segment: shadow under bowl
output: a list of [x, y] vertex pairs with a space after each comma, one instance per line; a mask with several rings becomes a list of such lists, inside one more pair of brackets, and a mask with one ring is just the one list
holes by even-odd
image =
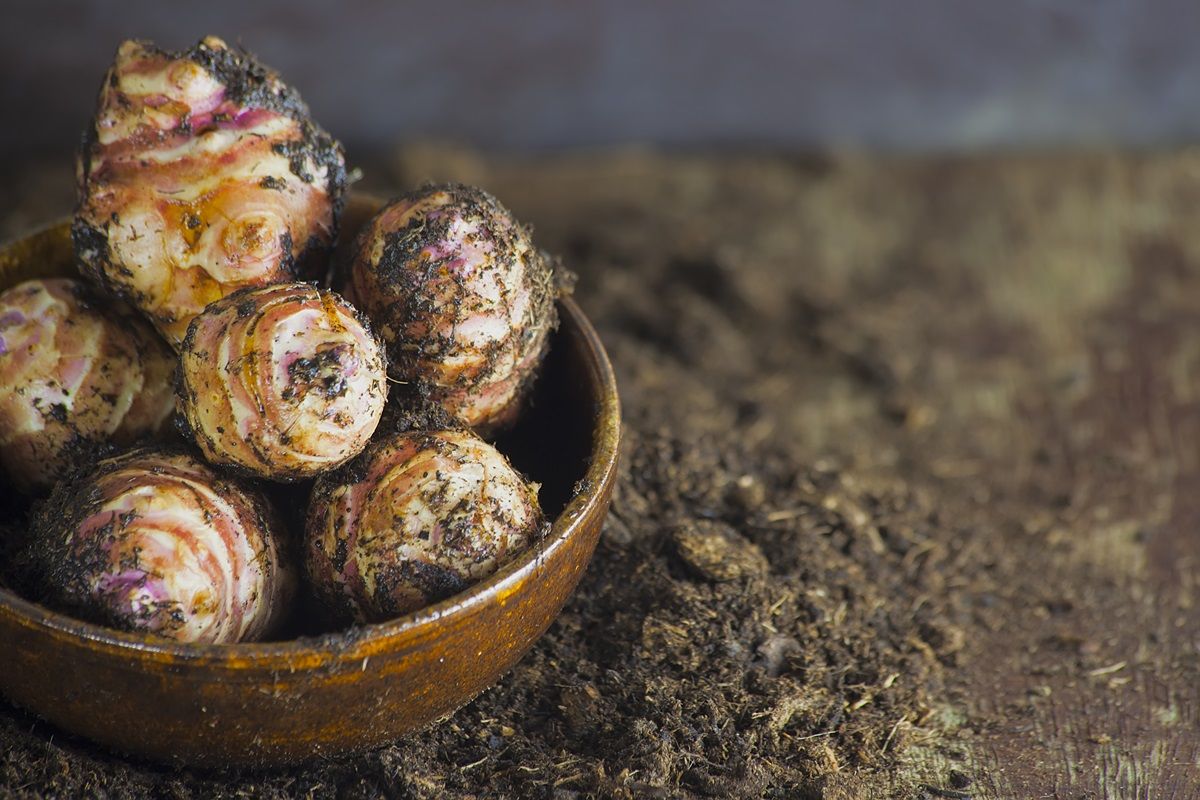
[[[495, 682], [521, 658], [550, 625], [577, 584], [595, 548], [613, 490], [620, 433], [619, 403], [612, 369], [597, 334], [572, 299], [560, 300], [561, 323], [523, 419], [499, 444], [517, 467], [542, 485], [542, 505], [554, 523], [545, 540], [494, 575], [447, 600], [388, 622], [286, 641], [230, 645], [187, 645], [90, 624], [47, 609], [0, 587], [0, 693], [50, 722], [124, 753], [162, 762], [207, 767], [268, 767], [369, 749], [415, 731], [461, 707]], [[0, 291], [28, 278], [76, 274], [68, 224], [64, 221], [0, 248]], [[352, 194], [343, 217], [343, 241], [348, 241], [381, 204], [377, 198]]]

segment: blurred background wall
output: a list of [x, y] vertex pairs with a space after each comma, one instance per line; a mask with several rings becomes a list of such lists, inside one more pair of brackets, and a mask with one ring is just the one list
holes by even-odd
[[1200, 0], [1076, 0], [788, 2], [784, 0], [613, 0], [609, 2], [325, 2], [321, 0], [77, 2], [5, 2], [0, 20], [0, 152], [8, 164], [34, 155], [69, 153], [90, 112], [96, 87], [117, 43], [126, 36], [147, 37], [169, 47], [184, 47], [210, 32], [247, 46], [299, 88], [323, 124], [352, 147], [379, 147], [402, 138], [444, 137], [494, 148], [540, 149], [642, 142], [666, 145], [846, 146], [922, 151], [1112, 143], [1143, 145], [1195, 139], [1200, 131]]

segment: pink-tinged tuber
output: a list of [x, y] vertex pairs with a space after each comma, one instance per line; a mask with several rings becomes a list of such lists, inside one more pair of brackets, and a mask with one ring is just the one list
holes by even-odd
[[122, 43], [101, 87], [95, 119], [86, 132], [77, 165], [78, 200], [72, 237], [85, 274], [143, 311], [174, 346], [178, 346], [191, 319], [207, 305], [239, 288], [313, 277], [333, 243], [345, 184], [344, 159], [339, 145], [313, 123], [299, 95], [249, 55], [209, 36], [184, 53], [169, 53], [143, 41]]
[[48, 601], [92, 621], [126, 630], [150, 633], [182, 642], [227, 643], [263, 638], [286, 611], [296, 584], [295, 572], [282, 559], [279, 522], [264, 498], [242, 484], [219, 476], [211, 468], [187, 454], [142, 448], [98, 463], [90, 473], [60, 484], [35, 518], [30, 563]]
[[24, 492], [45, 492], [99, 444], [124, 444], [158, 432], [174, 407], [172, 375], [177, 358], [151, 328], [121, 304], [97, 297], [86, 285], [71, 279], [28, 280], [0, 294], [0, 465], [9, 484]]
[[554, 273], [545, 255], [535, 248], [528, 233], [496, 199], [481, 190], [461, 185], [427, 186], [391, 202], [360, 232], [351, 264], [349, 296], [365, 311], [388, 348], [390, 373], [435, 400], [464, 423], [485, 433], [511, 423], [546, 351], [549, 334], [556, 324]]
[[363, 450], [379, 422], [387, 397], [386, 368], [382, 349], [351, 306], [337, 295], [300, 282], [240, 291], [214, 303], [192, 321], [181, 349], [179, 380], [180, 412], [189, 434], [210, 462], [232, 467], [259, 477], [288, 481], [310, 477], [344, 464]]
[[308, 513], [306, 555], [308, 575], [317, 594], [335, 614], [361, 621], [378, 621], [404, 614], [454, 594], [494, 572], [503, 562], [530, 546], [542, 531], [544, 520], [537, 501], [537, 486], [527, 483], [495, 448], [467, 431], [417, 431], [391, 435], [375, 442], [357, 459], [338, 472], [318, 479]]

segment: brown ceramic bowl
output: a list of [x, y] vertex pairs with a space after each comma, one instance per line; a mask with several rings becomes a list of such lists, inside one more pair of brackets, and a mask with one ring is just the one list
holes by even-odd
[[[575, 587], [594, 549], [612, 495], [619, 439], [619, 407], [613, 373], [598, 337], [573, 300], [560, 302], [562, 320], [530, 407], [519, 426], [499, 444], [517, 466], [542, 484], [543, 507], [557, 517], [545, 542], [485, 581], [441, 603], [385, 623], [280, 642], [231, 645], [182, 645], [85, 623], [0, 590], [0, 693], [53, 723], [125, 753], [160, 761], [203, 766], [270, 766], [371, 748], [420, 728], [466, 704], [514, 665], [550, 625]], [[73, 274], [73, 260], [67, 223], [57, 224], [0, 249], [0, 290], [29, 277]], [[344, 225], [347, 240], [380, 204], [378, 200], [357, 195], [348, 204]]]

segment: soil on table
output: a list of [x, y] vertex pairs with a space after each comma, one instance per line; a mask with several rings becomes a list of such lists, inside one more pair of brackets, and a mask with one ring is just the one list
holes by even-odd
[[[603, 539], [578, 591], [548, 633], [502, 682], [437, 727], [370, 754], [277, 773], [214, 776], [129, 763], [0, 703], [0, 784], [12, 796], [448, 798], [489, 797], [769, 798], [1186, 797], [1200, 781], [1197, 700], [1200, 666], [1195, 573], [1200, 495], [1200, 154], [1072, 155], [909, 161], [753, 155], [671, 157], [635, 152], [529, 160], [490, 160], [446, 147], [410, 146], [366, 170], [368, 188], [399, 191], [429, 178], [480, 183], [535, 226], [537, 240], [580, 274], [575, 296], [600, 329], [618, 373], [627, 425], [620, 482]], [[58, 166], [11, 175], [0, 198], [0, 233], [11, 236], [70, 208], [69, 168]]]

